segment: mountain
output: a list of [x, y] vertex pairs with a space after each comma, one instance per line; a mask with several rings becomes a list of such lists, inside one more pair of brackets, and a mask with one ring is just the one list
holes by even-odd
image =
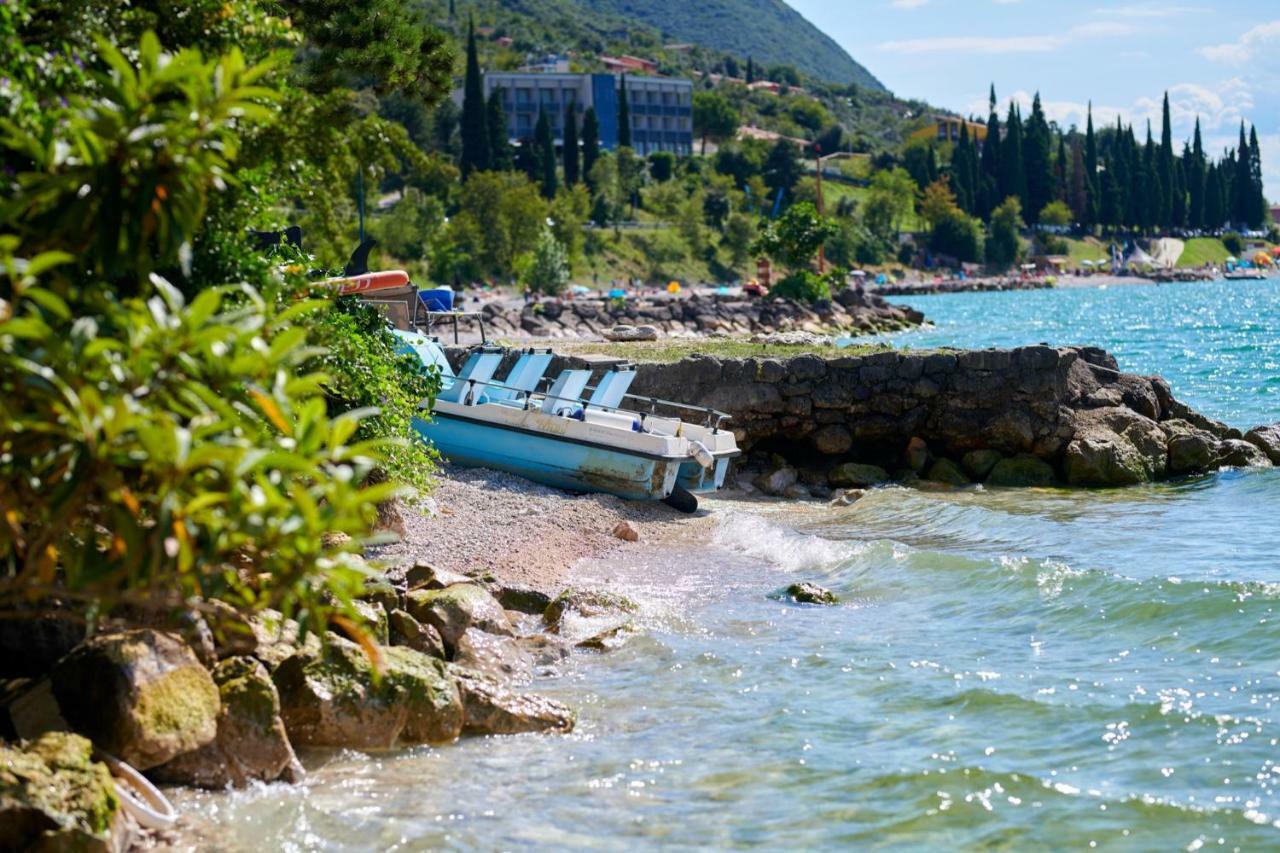
[[815, 79], [841, 83], [853, 83], [865, 88], [884, 91], [886, 87], [832, 39], [781, 0], [600, 0], [576, 0], [578, 5], [619, 18], [641, 21], [661, 32], [665, 40], [672, 42], [689, 42], [734, 54], [745, 60], [749, 56], [762, 65], [789, 64]]

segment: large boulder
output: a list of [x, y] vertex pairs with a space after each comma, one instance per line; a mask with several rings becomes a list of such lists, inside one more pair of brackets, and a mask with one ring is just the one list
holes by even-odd
[[393, 644], [407, 647], [424, 654], [442, 659], [447, 657], [442, 638], [434, 627], [420, 622], [407, 612], [402, 610], [394, 610], [389, 614], [390, 638]]
[[213, 741], [197, 750], [182, 755], [150, 772], [150, 776], [162, 782], [214, 789], [230, 786], [243, 787], [254, 781], [270, 782], [280, 779], [292, 782], [301, 778], [302, 769], [291, 746], [281, 717], [278, 691], [262, 663], [251, 657], [233, 657], [220, 662], [213, 670], [213, 677], [219, 688], [222, 708], [217, 723], [217, 735]]
[[1240, 439], [1226, 439], [1220, 443], [1219, 448], [1221, 464], [1236, 467], [1271, 467], [1271, 461], [1263, 449], [1248, 441]]
[[838, 465], [828, 473], [828, 482], [832, 487], [841, 488], [874, 486], [886, 482], [890, 477], [883, 467], [872, 465], [852, 462]]
[[771, 471], [756, 478], [754, 485], [767, 495], [776, 496], [784, 495], [788, 489], [796, 485], [798, 478], [798, 471], [789, 465], [784, 464], [776, 467]]
[[1280, 423], [1268, 426], [1260, 426], [1250, 430], [1245, 436], [1245, 440], [1253, 444], [1265, 453], [1273, 465], [1280, 466]]
[[504, 687], [498, 682], [463, 667], [454, 666], [450, 668], [459, 687], [465, 712], [464, 730], [472, 734], [512, 734], [532, 732], [571, 732], [575, 724], [575, 715], [568, 706], [548, 698], [531, 694], [518, 694]]
[[1003, 457], [998, 451], [987, 449], [979, 449], [966, 452], [961, 458], [961, 464], [965, 472], [975, 480], [981, 481], [988, 477], [993, 468]]
[[970, 481], [960, 465], [949, 459], [942, 458], [935, 461], [927, 473], [927, 479], [934, 482], [957, 486], [969, 485]]
[[406, 597], [406, 610], [415, 618], [436, 628], [449, 651], [454, 649], [459, 639], [468, 629], [475, 628], [494, 634], [512, 635], [512, 627], [500, 602], [484, 589], [473, 584], [455, 584], [439, 590], [423, 589], [412, 591]]
[[52, 688], [62, 714], [75, 730], [90, 738], [100, 748], [140, 770], [149, 769], [209, 743], [216, 736], [220, 702], [218, 687], [188, 646], [170, 634], [144, 629], [96, 635], [60, 661], [51, 672]]
[[551, 631], [558, 632], [565, 620], [566, 615], [572, 613], [580, 617], [588, 619], [609, 615], [633, 613], [637, 610], [636, 604], [626, 597], [605, 591], [591, 590], [575, 590], [571, 588], [564, 591], [549, 604], [543, 614], [544, 620]]
[[280, 664], [273, 675], [280, 696], [281, 712], [290, 741], [299, 745], [359, 748], [389, 748], [398, 744], [443, 743], [455, 739], [462, 729], [463, 713], [459, 691], [447, 673], [443, 661], [397, 645], [382, 649], [382, 671], [378, 674], [360, 646], [334, 637], [323, 652], [301, 650]]
[[1166, 428], [1171, 430], [1172, 434], [1168, 442], [1168, 470], [1174, 474], [1200, 473], [1217, 467], [1219, 463], [1219, 444], [1216, 438], [1209, 433], [1180, 421], [1171, 428], [1171, 422], [1165, 422]]
[[111, 773], [105, 765], [92, 760], [93, 744], [81, 736], [63, 732], [50, 732], [25, 745], [0, 745], [0, 850], [13, 851], [29, 850], [120, 851], [128, 846], [128, 833]]
[[1024, 454], [1018, 456], [1002, 459], [994, 465], [986, 481], [990, 486], [1021, 487], [1045, 487], [1053, 485], [1056, 479], [1054, 470], [1049, 464], [1034, 456]]

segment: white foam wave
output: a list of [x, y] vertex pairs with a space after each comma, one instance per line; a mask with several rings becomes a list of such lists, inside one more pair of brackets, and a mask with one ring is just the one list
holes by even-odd
[[713, 537], [713, 545], [758, 559], [784, 571], [791, 572], [820, 569], [828, 570], [864, 552], [868, 546], [866, 542], [826, 539], [819, 536], [800, 532], [750, 513], [728, 512], [720, 516]]

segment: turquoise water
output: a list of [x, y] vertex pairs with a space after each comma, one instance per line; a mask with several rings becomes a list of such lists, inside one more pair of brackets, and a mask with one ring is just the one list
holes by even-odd
[[[715, 501], [713, 541], [635, 549], [627, 560], [589, 565], [585, 573], [644, 602], [643, 632], [610, 654], [578, 656], [558, 675], [534, 686], [580, 708], [580, 727], [573, 736], [481, 739], [372, 757], [351, 753], [309, 756], [309, 781], [230, 795], [183, 795], [182, 806], [218, 824], [211, 845], [243, 849], [881, 848], [902, 849], [1275, 849], [1280, 842], [1280, 524], [1280, 471], [1232, 471], [1188, 482], [1105, 492], [1041, 490], [922, 492], [893, 488], [874, 491], [852, 507]], [[1280, 419], [1266, 384], [1275, 376], [1277, 293], [1204, 286], [914, 299], [938, 325], [898, 340], [912, 345], [1092, 342], [1113, 349], [1126, 369], [1169, 375], [1179, 396], [1238, 425]], [[815, 580], [842, 595], [838, 608], [797, 608], [769, 596], [794, 579]], [[1156, 317], [1191, 317], [1174, 332], [1143, 328]], [[991, 329], [960, 325], [984, 315]], [[1264, 297], [1247, 311], [1233, 300]]]

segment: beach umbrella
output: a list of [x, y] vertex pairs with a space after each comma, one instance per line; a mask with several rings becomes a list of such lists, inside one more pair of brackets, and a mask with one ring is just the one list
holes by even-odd
[[679, 283], [675, 281], [670, 281], [667, 287], [667, 292], [672, 294], [676, 294], [680, 292], [681, 288]]

